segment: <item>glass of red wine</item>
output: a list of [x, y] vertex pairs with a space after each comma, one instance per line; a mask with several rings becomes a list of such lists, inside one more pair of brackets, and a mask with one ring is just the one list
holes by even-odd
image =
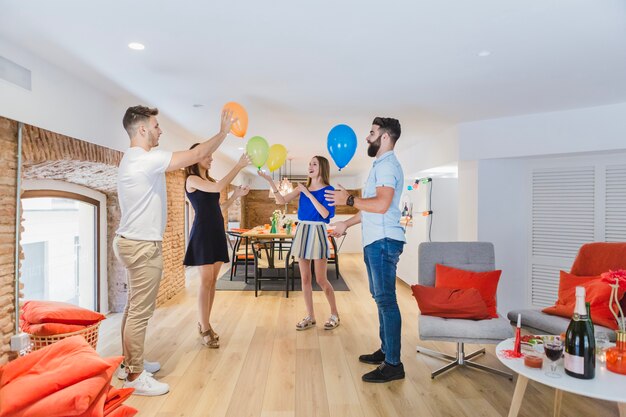
[[557, 336], [553, 337], [547, 338], [544, 339], [544, 351], [547, 357], [550, 361], [550, 366], [548, 371], [546, 371], [546, 375], [551, 377], [558, 378], [562, 376], [557, 370], [557, 362], [562, 356], [564, 346], [562, 340]]

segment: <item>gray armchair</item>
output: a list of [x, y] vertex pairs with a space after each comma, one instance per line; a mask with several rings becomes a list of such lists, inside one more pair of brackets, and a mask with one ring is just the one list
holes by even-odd
[[[496, 344], [503, 340], [513, 336], [513, 330], [508, 320], [502, 317], [492, 319], [480, 320], [449, 319], [419, 314], [419, 331], [420, 339], [424, 341], [440, 341], [453, 342], [457, 344], [456, 356], [446, 354], [417, 346], [417, 352], [439, 359], [447, 360], [452, 362], [431, 373], [431, 379], [458, 366], [466, 366], [512, 378], [511, 374], [470, 361], [475, 357], [486, 352], [484, 348], [466, 355], [464, 349], [464, 343], [477, 344]], [[419, 260], [418, 281], [420, 285], [429, 286], [435, 286], [435, 270], [436, 264], [441, 264], [455, 268], [479, 272], [495, 270], [495, 259], [493, 243], [483, 242], [424, 242], [419, 245], [418, 254]]]

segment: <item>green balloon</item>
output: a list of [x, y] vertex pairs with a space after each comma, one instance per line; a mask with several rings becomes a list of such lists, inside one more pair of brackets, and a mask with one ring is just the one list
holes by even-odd
[[258, 136], [254, 136], [247, 141], [246, 151], [250, 158], [253, 164], [259, 169], [264, 165], [268, 158], [269, 154], [269, 146], [267, 141], [262, 137]]

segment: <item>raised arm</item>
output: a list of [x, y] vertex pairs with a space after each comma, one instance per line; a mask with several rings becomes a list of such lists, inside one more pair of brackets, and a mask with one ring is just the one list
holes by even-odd
[[[376, 194], [374, 197], [366, 198], [354, 197], [354, 202], [353, 207], [359, 210], [374, 213], [382, 214], [387, 212], [392, 202], [395, 191], [394, 187], [384, 186], [378, 186], [376, 189]], [[325, 194], [326, 200], [329, 201], [331, 206], [341, 205], [345, 205], [350, 194], [345, 188], [339, 185], [337, 190], [331, 191], [326, 191]]]
[[236, 165], [231, 170], [227, 175], [217, 182], [213, 182], [205, 180], [197, 176], [192, 176], [188, 177], [186, 185], [188, 191], [192, 193], [196, 189], [207, 192], [220, 192], [229, 185], [239, 172], [243, 168], [250, 164], [250, 160], [247, 154], [243, 154]]
[[297, 188], [289, 194], [283, 196], [279, 191], [271, 177], [266, 173], [260, 170], [259, 169], [258, 175], [265, 179], [269, 184], [274, 194], [277, 204], [287, 204], [300, 194], [300, 190]]
[[235, 189], [231, 196], [224, 202], [220, 204], [220, 207], [222, 211], [226, 211], [232, 204], [237, 198], [247, 195], [249, 191], [249, 186], [240, 186], [236, 188]]
[[331, 214], [328, 209], [312, 195], [312, 194], [302, 183], [298, 183], [297, 190], [305, 194], [309, 199], [319, 214], [325, 219]]
[[233, 115], [232, 111], [222, 111], [221, 120], [220, 132], [208, 140], [195, 147], [194, 149], [183, 151], [174, 152], [166, 171], [172, 171], [192, 165], [211, 154], [222, 144], [236, 119], [232, 119]]

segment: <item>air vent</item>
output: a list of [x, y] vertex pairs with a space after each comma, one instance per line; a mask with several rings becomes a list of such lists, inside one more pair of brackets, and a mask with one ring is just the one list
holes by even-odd
[[16, 85], [29, 91], [31, 91], [31, 72], [30, 70], [15, 63], [1, 56], [0, 57], [0, 79], [7, 81], [12, 84]]

